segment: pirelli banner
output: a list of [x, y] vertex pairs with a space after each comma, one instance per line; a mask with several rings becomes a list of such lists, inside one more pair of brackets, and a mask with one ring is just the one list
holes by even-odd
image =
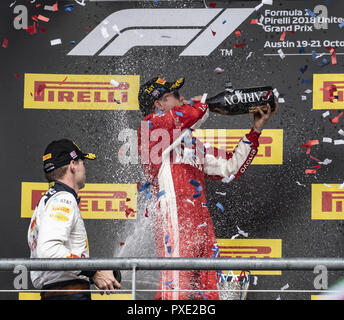
[[[85, 160], [86, 185], [78, 194], [80, 208], [89, 239], [90, 257], [156, 257], [154, 214], [158, 211], [148, 187], [142, 192], [141, 186], [149, 185], [138, 154], [138, 129], [147, 122], [149, 134], [144, 139], [153, 141], [148, 121], [144, 122], [138, 99], [140, 85], [156, 77], [175, 84], [182, 77], [186, 79], [178, 93], [191, 105], [193, 97], [210, 97], [233, 90], [240, 96], [243, 89], [269, 86], [278, 104], [278, 112], [270, 116], [259, 137], [259, 146], [251, 163], [251, 157], [243, 165], [244, 169], [238, 179], [206, 179], [204, 187], [195, 186], [196, 191], [185, 204], [196, 209], [187, 216], [191, 224], [206, 225], [195, 204], [205, 195], [202, 210], [208, 210], [214, 226], [220, 257], [236, 258], [342, 257], [342, 226], [344, 221], [344, 1], [0, 1], [0, 15], [3, 23], [0, 51], [2, 55], [0, 86], [3, 88], [0, 127], [2, 129], [0, 168], [2, 168], [2, 235], [10, 243], [16, 243], [15, 251], [9, 244], [0, 250], [0, 254], [5, 259], [15, 254], [19, 259], [30, 256], [24, 233], [39, 200], [49, 187], [42, 169], [42, 158], [46, 147], [52, 141], [64, 138], [74, 141], [82, 151], [96, 154], [96, 161]], [[207, 145], [234, 153], [239, 142], [253, 128], [256, 114], [225, 115], [209, 111], [209, 116], [200, 126], [191, 130], [191, 141], [201, 142], [204, 153]], [[281, 270], [248, 270], [256, 277], [250, 288], [261, 292], [248, 294], [247, 299], [276, 299], [280, 297], [272, 292], [288, 285], [290, 289], [314, 290], [314, 272], [285, 272]], [[146, 290], [136, 297], [153, 300], [160, 276], [137, 272], [137, 288]], [[185, 136], [179, 153], [188, 156], [190, 166], [174, 185], [190, 185], [189, 173], [196, 168], [204, 170], [203, 165], [192, 162], [194, 154], [189, 150]], [[35, 299], [39, 296], [27, 293], [10, 297], [7, 293], [1, 293], [0, 298]], [[311, 299], [309, 293], [289, 292], [287, 299]], [[13, 278], [0, 274], [0, 283], [13, 288]], [[328, 278], [328, 286], [344, 275], [344, 272], [337, 272]], [[113, 296], [111, 299], [131, 299], [131, 294]], [[131, 274], [122, 272], [127, 285], [131, 280]], [[171, 223], [177, 223], [180, 217], [174, 215]], [[183, 113], [175, 114], [182, 121]]]

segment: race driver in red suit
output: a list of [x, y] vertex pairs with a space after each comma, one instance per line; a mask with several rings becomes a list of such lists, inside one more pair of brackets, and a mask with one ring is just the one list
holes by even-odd
[[[201, 102], [202, 96], [195, 97], [188, 101], [179, 95], [179, 89], [184, 85], [184, 77], [172, 83], [157, 77], [141, 85], [139, 93], [139, 99], [140, 109], [145, 117], [138, 132], [139, 153], [147, 181], [140, 189], [155, 202], [155, 208], [153, 224], [157, 255], [161, 257], [213, 257], [217, 247], [214, 229], [210, 214], [206, 205], [205, 190], [205, 178], [234, 180], [243, 174], [257, 153], [258, 141], [261, 130], [270, 117], [271, 113], [271, 106], [265, 114], [259, 107], [258, 112], [254, 114], [254, 125], [250, 132], [243, 137], [233, 152], [229, 152], [204, 145], [192, 136], [193, 130], [199, 128], [207, 119], [209, 112], [207, 104]], [[161, 274], [159, 289], [155, 299], [172, 300], [206, 299], [218, 301], [219, 295], [217, 290], [216, 271], [193, 270], [187, 271], [163, 270]]]

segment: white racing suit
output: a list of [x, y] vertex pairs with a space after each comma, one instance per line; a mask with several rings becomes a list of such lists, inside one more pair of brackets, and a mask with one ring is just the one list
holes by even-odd
[[[55, 181], [54, 185], [43, 195], [36, 207], [29, 226], [28, 235], [28, 242], [31, 253], [30, 258], [88, 258], [89, 255], [86, 230], [78, 206], [79, 200], [74, 190], [59, 181]], [[31, 271], [30, 274], [34, 287], [40, 289], [45, 285], [63, 281], [80, 279], [89, 281], [87, 276], [79, 275], [81, 271]]]

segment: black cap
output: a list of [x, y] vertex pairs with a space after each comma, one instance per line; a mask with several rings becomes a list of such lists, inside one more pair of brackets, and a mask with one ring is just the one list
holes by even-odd
[[83, 153], [77, 145], [73, 141], [66, 139], [62, 139], [60, 140], [56, 140], [50, 143], [47, 147], [44, 153], [43, 160], [43, 168], [46, 173], [53, 171], [53, 170], [63, 166], [69, 164], [71, 160], [84, 159], [88, 159], [93, 160], [96, 158], [95, 154], [87, 153]]
[[140, 88], [138, 97], [140, 110], [144, 117], [153, 112], [152, 107], [155, 101], [159, 99], [166, 93], [176, 91], [180, 89], [184, 85], [185, 78], [181, 78], [173, 82], [168, 82], [162, 78], [158, 77], [155, 77], [142, 85]]

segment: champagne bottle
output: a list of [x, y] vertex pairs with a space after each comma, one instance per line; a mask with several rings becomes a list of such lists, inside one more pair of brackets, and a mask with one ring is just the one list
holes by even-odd
[[268, 111], [267, 110], [267, 104], [270, 104], [272, 113], [275, 108], [275, 98], [272, 87], [269, 86], [239, 89], [233, 89], [231, 84], [229, 81], [226, 85], [226, 90], [213, 97], [206, 99], [206, 103], [208, 104], [210, 111], [221, 114], [226, 115], [235, 115], [242, 114], [253, 113], [257, 112], [257, 108], [259, 105], [264, 112]]

